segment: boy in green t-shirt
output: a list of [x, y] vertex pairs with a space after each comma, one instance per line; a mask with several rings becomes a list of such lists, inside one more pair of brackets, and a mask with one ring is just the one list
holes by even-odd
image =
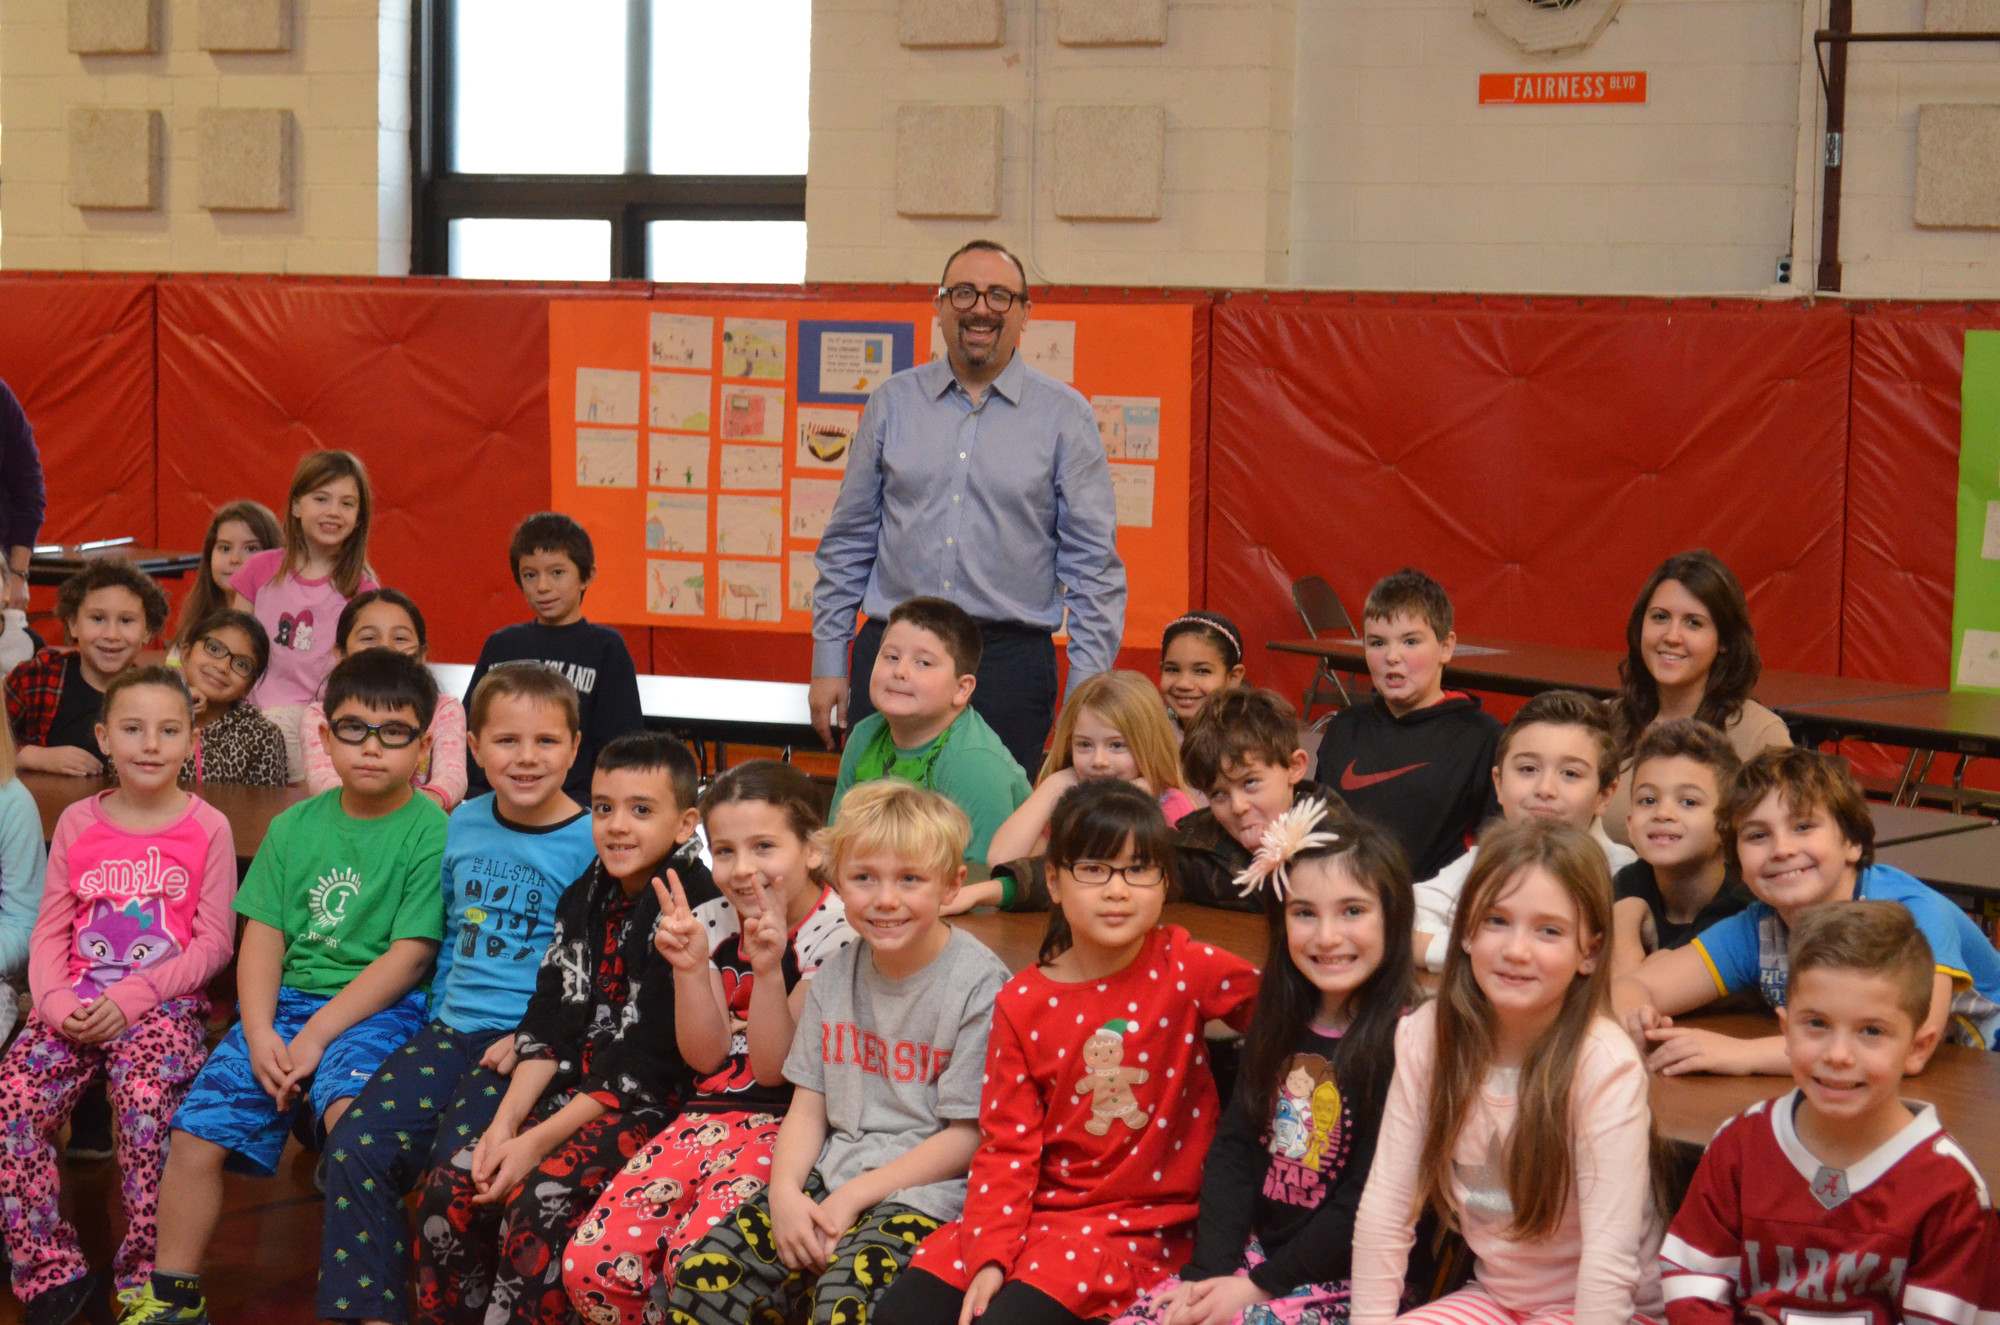
[[268, 1176], [274, 1173], [298, 1108], [309, 1104], [311, 1126], [329, 1130], [383, 1060], [425, 1023], [427, 996], [421, 987], [444, 933], [440, 868], [447, 818], [430, 798], [413, 794], [410, 777], [427, 750], [438, 689], [424, 666], [392, 649], [358, 651], [335, 668], [327, 683], [322, 735], [342, 786], [294, 807], [275, 819], [236, 897], [235, 910], [248, 920], [238, 957], [239, 1022], [211, 1054], [177, 1114], [159, 1200], [160, 1249], [150, 1284], [128, 1296], [121, 1320], [149, 1325], [206, 1325], [199, 1272], [220, 1208], [224, 1167]]
[[1027, 775], [990, 726], [970, 705], [983, 645], [978, 625], [963, 609], [944, 599], [921, 597], [905, 601], [891, 612], [870, 678], [870, 698], [876, 710], [853, 728], [843, 753], [829, 818], [836, 817], [845, 792], [855, 784], [890, 776], [942, 793], [967, 813], [973, 828], [965, 860], [984, 864], [993, 833], [1031, 793]]

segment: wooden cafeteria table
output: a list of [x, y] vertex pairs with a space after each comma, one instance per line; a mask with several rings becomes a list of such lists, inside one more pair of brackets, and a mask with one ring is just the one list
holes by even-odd
[[200, 552], [174, 551], [142, 547], [132, 542], [110, 540], [105, 542], [70, 545], [45, 545], [35, 549], [29, 568], [29, 583], [36, 586], [58, 585], [94, 561], [108, 558], [126, 560], [156, 578], [180, 578], [201, 564]]
[[[1554, 688], [1573, 688], [1604, 698], [1619, 690], [1618, 667], [1626, 652], [1475, 637], [1461, 639], [1446, 672], [1447, 681], [1477, 690], [1526, 697]], [[1784, 713], [1803, 705], [1863, 702], [1938, 692], [1896, 683], [1765, 668], [1756, 689], [1759, 702]], [[1270, 649], [1322, 659], [1339, 671], [1366, 673], [1364, 647], [1358, 638], [1323, 637], [1319, 639], [1272, 641]]]
[[1993, 827], [1995, 820], [1981, 815], [1956, 814], [1928, 808], [1871, 802], [1868, 807], [1875, 826], [1875, 843], [1878, 848]]
[[1877, 850], [1876, 861], [1899, 868], [1940, 889], [1986, 897], [2000, 896], [2000, 826], [1991, 825], [1980, 829], [1894, 844]]
[[[1991, 1183], [2000, 1180], [2000, 1127], [1994, 1127], [1996, 1102], [2000, 1102], [2000, 1053], [1946, 1045], [1938, 1047], [1923, 1074], [1904, 1080], [1903, 1098], [1936, 1104], [1942, 1122]], [[1693, 1075], [1668, 1077], [1654, 1076], [1650, 1093], [1655, 1125], [1664, 1138], [1703, 1149], [1722, 1122], [1760, 1100], [1773, 1098], [1791, 1090], [1793, 1082], [1786, 1077]], [[1776, 1034], [1775, 1018], [1755, 1013], [1734, 1013], [1676, 1019], [1681, 1023], [1745, 1038]]]
[[[273, 788], [224, 783], [204, 783], [189, 787], [229, 819], [238, 859], [245, 862], [255, 855], [274, 817], [308, 797], [304, 786]], [[41, 816], [45, 840], [51, 837], [62, 812], [72, 804], [113, 786], [109, 778], [79, 778], [25, 770], [17, 776], [34, 796]]]

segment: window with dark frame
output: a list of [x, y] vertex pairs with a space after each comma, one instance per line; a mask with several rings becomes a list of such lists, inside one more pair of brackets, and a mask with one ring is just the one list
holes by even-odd
[[566, 279], [799, 280], [803, 277], [806, 115], [811, 0], [566, 0], [558, 7], [530, 0], [419, 0], [414, 30], [412, 270], [417, 273]]

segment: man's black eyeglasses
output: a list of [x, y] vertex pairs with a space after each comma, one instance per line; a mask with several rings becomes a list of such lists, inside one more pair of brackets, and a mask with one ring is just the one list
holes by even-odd
[[937, 292], [939, 298], [944, 299], [957, 311], [968, 312], [972, 310], [983, 295], [988, 308], [996, 314], [1006, 314], [1017, 300], [1025, 302], [1026, 296], [1003, 287], [991, 287], [981, 290], [967, 282], [950, 287], [940, 286]]

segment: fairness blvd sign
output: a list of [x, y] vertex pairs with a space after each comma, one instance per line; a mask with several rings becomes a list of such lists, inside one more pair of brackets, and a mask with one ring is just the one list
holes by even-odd
[[1479, 76], [1479, 105], [1561, 105], [1642, 104], [1647, 101], [1647, 74], [1642, 71], [1539, 73], [1486, 73]]

